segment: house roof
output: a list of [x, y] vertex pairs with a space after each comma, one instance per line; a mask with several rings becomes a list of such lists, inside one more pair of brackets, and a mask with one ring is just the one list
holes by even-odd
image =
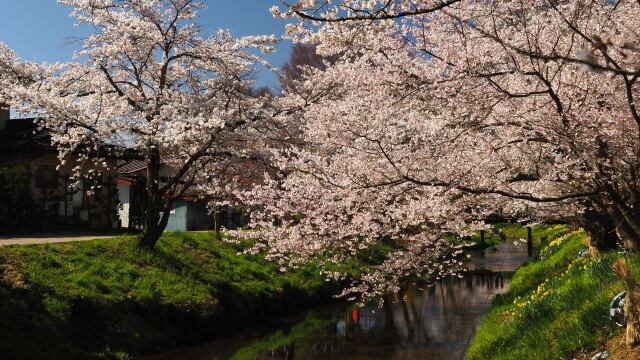
[[[24, 153], [35, 150], [49, 152], [57, 152], [56, 148], [52, 145], [50, 133], [46, 128], [39, 128], [36, 122], [38, 118], [24, 118], [22, 119], [13, 119], [7, 120], [5, 128], [0, 130], [0, 153]], [[112, 155], [110, 150], [112, 150], [110, 145], [104, 144], [96, 154], [100, 153], [108, 158], [129, 159], [134, 162], [140, 156], [134, 150], [126, 150], [118, 155]]]
[[120, 174], [127, 175], [136, 173], [146, 169], [146, 163], [139, 160], [134, 159], [130, 160], [119, 160], [117, 164], [118, 172]]
[[39, 130], [35, 118], [25, 118], [23, 119], [14, 119], [6, 121], [6, 127], [0, 131], [0, 151], [4, 152], [19, 151], [24, 151], [25, 148], [34, 147], [40, 150], [51, 151], [55, 151], [51, 144], [49, 133], [45, 130]]

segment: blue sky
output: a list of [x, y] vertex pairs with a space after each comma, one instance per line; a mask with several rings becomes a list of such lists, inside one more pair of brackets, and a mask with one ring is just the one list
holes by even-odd
[[[88, 29], [74, 26], [75, 20], [69, 16], [70, 8], [57, 4], [55, 0], [2, 0], [2, 17], [0, 17], [0, 40], [17, 52], [20, 57], [26, 60], [41, 62], [70, 61], [73, 51], [79, 47], [78, 41], [73, 41], [85, 35]], [[209, 8], [200, 13], [199, 21], [205, 30], [229, 29], [235, 36], [265, 34], [282, 35], [286, 23], [282, 20], [273, 18], [268, 10], [272, 5], [277, 4], [278, 0], [204, 0]], [[289, 57], [290, 42], [283, 42], [278, 47], [278, 52], [266, 56], [271, 65], [281, 66]], [[277, 81], [275, 75], [265, 69], [259, 69], [257, 76], [258, 84], [277, 88]]]

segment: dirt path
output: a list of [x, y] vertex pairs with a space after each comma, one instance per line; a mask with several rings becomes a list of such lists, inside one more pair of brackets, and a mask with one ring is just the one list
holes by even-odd
[[593, 359], [593, 356], [603, 351], [607, 351], [608, 355], [605, 360], [640, 360], [640, 346], [633, 349], [627, 349], [624, 344], [622, 334], [607, 340], [607, 342], [600, 345], [598, 350], [595, 350], [578, 354], [571, 360], [589, 360]]
[[27, 245], [51, 243], [59, 243], [79, 241], [83, 241], [114, 238], [115, 234], [106, 234], [102, 233], [100, 234], [74, 233], [65, 234], [61, 233], [59, 234], [35, 234], [20, 236], [6, 236], [0, 235], [0, 246], [13, 245]]

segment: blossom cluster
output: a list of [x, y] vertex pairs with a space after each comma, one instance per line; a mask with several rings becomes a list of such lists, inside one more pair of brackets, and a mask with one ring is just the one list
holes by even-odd
[[[23, 61], [0, 43], [0, 102], [10, 103], [18, 113], [36, 115], [40, 130], [47, 130], [53, 145], [58, 149], [61, 165], [73, 171], [75, 178], [100, 177], [106, 168], [106, 158], [136, 159], [146, 164], [145, 203], [149, 209], [145, 228], [155, 228], [160, 221], [157, 214], [162, 212], [167, 219], [172, 203], [187, 191], [194, 192], [195, 185], [207, 183], [207, 191], [218, 193], [226, 191], [222, 178], [228, 173], [232, 158], [236, 164], [248, 158], [255, 148], [251, 140], [262, 122], [268, 98], [255, 92], [253, 74], [256, 65], [267, 63], [254, 53], [258, 50], [265, 53], [272, 51], [277, 38], [265, 35], [235, 38], [228, 31], [220, 30], [205, 34], [197, 24], [198, 10], [204, 8], [203, 1], [185, 0], [59, 0], [61, 4], [71, 7], [72, 15], [80, 23], [90, 24], [94, 30], [83, 42], [83, 48], [76, 53], [72, 62], [57, 64], [34, 64]], [[153, 232], [157, 241], [162, 230]]]
[[[439, 267], [454, 249], [441, 239], [447, 234], [483, 229], [483, 220], [492, 217], [534, 221], [581, 220], [582, 214], [596, 212], [629, 249], [640, 250], [637, 166], [640, 162], [640, 113], [636, 107], [640, 63], [639, 6], [636, 2], [570, 1], [384, 1], [346, 0], [342, 1], [295, 1], [271, 9], [274, 15], [288, 19], [287, 36], [293, 40], [314, 43], [320, 55], [339, 59], [320, 69], [306, 69], [304, 78], [276, 100], [277, 117], [282, 126], [299, 129], [297, 143], [272, 151], [280, 172], [242, 198], [254, 208], [253, 224], [281, 264], [302, 262], [311, 254], [324, 251], [348, 256], [383, 239], [390, 239], [411, 250], [398, 252], [368, 278], [391, 289], [400, 278], [417, 274], [419, 269], [406, 267], [422, 257], [438, 259], [419, 264], [434, 275], [455, 273], [455, 266]], [[354, 290], [376, 292], [356, 280]], [[293, 214], [304, 214], [303, 220], [293, 220]]]
[[[460, 248], [448, 241], [447, 236], [485, 229], [487, 218], [507, 218], [529, 222], [571, 220], [596, 213], [604, 233], [616, 233], [629, 250], [640, 251], [640, 174], [640, 110], [636, 108], [640, 75], [640, 3], [591, 0], [556, 1], [374, 0], [319, 0], [285, 1], [271, 9], [273, 15], [287, 19], [286, 38], [314, 44], [326, 63], [318, 68], [307, 67], [279, 96], [262, 96], [255, 93], [251, 76], [255, 64], [264, 62], [250, 50], [272, 51], [275, 39], [266, 35], [236, 39], [223, 30], [204, 37], [194, 21], [203, 2], [188, 0], [61, 0], [79, 21], [90, 23], [98, 30], [86, 40], [74, 63], [39, 66], [22, 62], [0, 45], [0, 100], [21, 104], [21, 111], [42, 114], [41, 126], [49, 129], [63, 159], [78, 153], [83, 162], [102, 160], [94, 155], [106, 148], [117, 154], [131, 149], [141, 155], [153, 171], [161, 164], [177, 169], [169, 184], [161, 186], [160, 173], [151, 171], [147, 188], [150, 201], [166, 210], [171, 201], [192, 184], [215, 199], [230, 194], [251, 210], [251, 226], [258, 241], [253, 251], [263, 250], [284, 269], [329, 255], [324, 271], [343, 281], [349, 276], [329, 270], [329, 263], [343, 262], [383, 242], [395, 245], [385, 259], [354, 280], [342, 295], [368, 299], [396, 289], [404, 278], [417, 276], [435, 279], [460, 273]], [[234, 184], [252, 167], [234, 160], [259, 158], [269, 163], [262, 182], [253, 170], [250, 189], [240, 192]], [[80, 173], [85, 164], [74, 164]]]

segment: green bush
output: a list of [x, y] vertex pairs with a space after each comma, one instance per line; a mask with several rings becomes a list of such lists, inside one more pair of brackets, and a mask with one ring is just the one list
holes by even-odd
[[0, 232], [14, 232], [26, 228], [38, 220], [33, 218], [37, 213], [36, 208], [29, 191], [29, 180], [23, 167], [0, 167], [0, 199]]

